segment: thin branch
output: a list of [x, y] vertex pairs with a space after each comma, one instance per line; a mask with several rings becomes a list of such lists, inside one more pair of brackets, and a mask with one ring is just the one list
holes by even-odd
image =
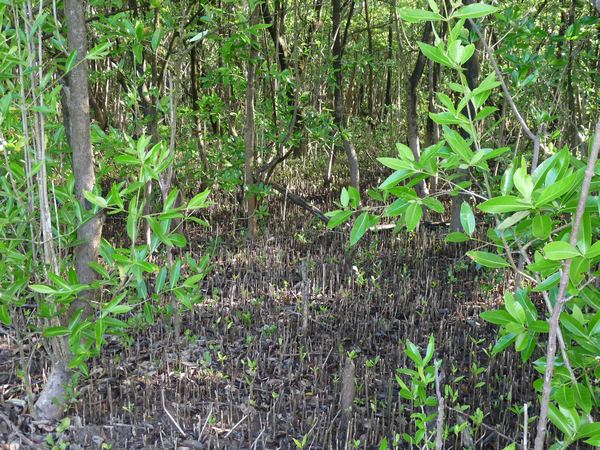
[[[558, 293], [552, 315], [549, 322], [549, 330], [546, 360], [546, 368], [542, 393], [542, 397], [535, 441], [534, 450], [543, 450], [546, 434], [548, 410], [552, 385], [552, 381], [556, 351], [556, 344], [559, 327], [559, 319], [562, 308], [566, 300], [565, 296], [568, 284], [570, 270], [572, 259], [566, 259], [563, 264]], [[600, 148], [600, 120], [598, 120], [595, 129], [595, 137], [581, 188], [581, 192], [570, 236], [570, 245], [575, 246], [577, 242], [579, 229], [585, 209], [585, 207]]]

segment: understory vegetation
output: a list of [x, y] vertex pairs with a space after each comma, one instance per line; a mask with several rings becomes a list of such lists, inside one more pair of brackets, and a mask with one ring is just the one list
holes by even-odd
[[475, 2], [471, 0], [50, 0], [0, 0], [0, 442], [9, 448], [348, 449], [584, 449], [600, 447], [600, 3], [596, 0]]

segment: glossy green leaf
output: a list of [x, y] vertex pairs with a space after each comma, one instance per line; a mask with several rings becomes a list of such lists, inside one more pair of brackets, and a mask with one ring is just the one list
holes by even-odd
[[344, 211], [340, 210], [336, 212], [336, 214], [331, 217], [330, 218], [326, 226], [330, 229], [332, 229], [345, 222], [352, 216], [353, 212], [354, 211]]
[[55, 327], [51, 327], [44, 329], [43, 334], [44, 337], [56, 337], [68, 335], [71, 332], [68, 327], [61, 326], [57, 326]]
[[412, 231], [416, 228], [420, 221], [423, 213], [421, 205], [417, 203], [410, 203], [406, 211], [405, 218], [406, 226], [408, 231]]
[[584, 167], [576, 172], [562, 179], [558, 180], [542, 190], [539, 195], [538, 194], [534, 200], [534, 204], [536, 208], [543, 206], [561, 197], [575, 187], [581, 184], [584, 174]]
[[501, 196], [490, 199], [476, 206], [482, 211], [488, 213], [503, 213], [527, 210], [531, 209], [531, 205], [525, 204], [522, 200], [515, 196], [510, 196]]
[[501, 257], [496, 254], [491, 253], [482, 251], [471, 251], [467, 252], [467, 256], [474, 260], [476, 263], [486, 267], [493, 268], [499, 268], [508, 267], [510, 264]]
[[383, 157], [376, 159], [385, 166], [395, 170], [413, 170], [413, 164], [407, 161], [395, 158]]
[[451, 16], [455, 18], [468, 19], [472, 19], [484, 17], [490, 14], [494, 13], [498, 10], [496, 7], [482, 3], [474, 3], [462, 7], [455, 11]]
[[399, 14], [401, 19], [407, 22], [412, 23], [419, 23], [425, 21], [439, 21], [443, 19], [441, 15], [435, 12], [426, 10], [411, 8], [404, 8], [399, 10]]
[[359, 216], [355, 221], [351, 230], [350, 237], [350, 245], [353, 246], [360, 240], [369, 228], [374, 225], [377, 221], [377, 217], [370, 214], [366, 212], [362, 212]]
[[445, 240], [446, 240], [446, 242], [456, 243], [460, 243], [468, 241], [470, 238], [469, 236], [461, 232], [452, 232], [450, 233], [449, 233]]
[[536, 215], [532, 221], [532, 232], [533, 236], [539, 239], [544, 240], [548, 238], [552, 230], [552, 220], [550, 217], [543, 215]]
[[547, 244], [544, 248], [544, 254], [547, 259], [556, 261], [557, 260], [561, 260], [573, 258], [577, 256], [580, 256], [580, 252], [573, 246], [570, 243], [562, 241], [555, 241]]
[[468, 202], [463, 201], [460, 211], [460, 222], [462, 226], [464, 231], [471, 237], [475, 229], [475, 217], [471, 208]]
[[510, 216], [503, 220], [497, 227], [499, 231], [503, 231], [508, 229], [512, 227], [518, 223], [525, 218], [529, 216], [530, 211], [526, 210], [527, 211], [519, 211], [514, 213]]

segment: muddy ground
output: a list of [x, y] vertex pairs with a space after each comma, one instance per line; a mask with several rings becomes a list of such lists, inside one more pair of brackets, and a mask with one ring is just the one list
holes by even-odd
[[[0, 328], [0, 440], [5, 448], [47, 448], [49, 438], [60, 448], [152, 449], [157, 448], [228, 449], [293, 449], [306, 437], [304, 448], [319, 449], [349, 448], [378, 449], [384, 437], [391, 445], [395, 435], [413, 431], [411, 405], [400, 397], [395, 375], [398, 368], [413, 366], [402, 351], [407, 339], [424, 349], [430, 334], [436, 336], [436, 359], [442, 359], [443, 382], [452, 388], [446, 394], [446, 422], [460, 424], [479, 407], [484, 413], [483, 424], [467, 432], [451, 434], [446, 448], [501, 448], [522, 437], [522, 416], [517, 411], [526, 401], [533, 402], [532, 371], [512, 349], [490, 358], [497, 330], [479, 318], [479, 312], [496, 306], [508, 281], [491, 272], [481, 271], [462, 257], [466, 248], [443, 242], [444, 225], [422, 226], [418, 233], [398, 235], [389, 230], [368, 235], [352, 256], [345, 250], [349, 229], [331, 231], [280, 196], [269, 206], [271, 215], [258, 241], [248, 244], [240, 232], [243, 222], [221, 211], [213, 213], [211, 233], [203, 229], [189, 229], [189, 251], [200, 256], [218, 239], [212, 259], [212, 271], [203, 283], [206, 300], [184, 315], [184, 336], [176, 343], [170, 318], [163, 315], [154, 326], [134, 328], [130, 341], [114, 339], [105, 349], [102, 358], [90, 363], [91, 377], [82, 379], [63, 427], [34, 421], [27, 408], [24, 389], [19, 377], [20, 353], [7, 328]], [[350, 353], [355, 369], [354, 408], [346, 424], [340, 410], [343, 367]], [[36, 342], [26, 342], [23, 353], [30, 363], [34, 393], [40, 390], [49, 365]], [[314, 197], [310, 200], [323, 210], [331, 209], [331, 199]], [[118, 233], [119, 225], [108, 223], [106, 233]], [[305, 302], [308, 306], [307, 327], [303, 328]]]

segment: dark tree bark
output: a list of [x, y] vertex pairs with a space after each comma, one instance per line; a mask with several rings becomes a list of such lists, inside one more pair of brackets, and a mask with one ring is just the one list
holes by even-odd
[[196, 64], [197, 66], [196, 55], [196, 46], [192, 46], [190, 53], [190, 91], [191, 95], [192, 109], [194, 112], [194, 120], [197, 136], [197, 144], [199, 156], [202, 162], [203, 168], [204, 169], [203, 178], [205, 178], [209, 170], [209, 165], [202, 135], [202, 125], [200, 121], [199, 113], [197, 81]]
[[[477, 51], [475, 51], [469, 60], [464, 64], [466, 80], [469, 88], [473, 90], [477, 87], [479, 75], [479, 64], [477, 55]], [[460, 219], [460, 212], [462, 204], [466, 198], [464, 194], [460, 194], [452, 198], [450, 231], [464, 231]], [[469, 117], [474, 118], [476, 114], [476, 110], [471, 102], [470, 101], [462, 112]], [[465, 25], [470, 33], [473, 29], [472, 21], [467, 21]], [[463, 138], [467, 138], [468, 134], [461, 128], [459, 131]], [[469, 4], [473, 2], [470, 0], [465, 2], [465, 4]], [[462, 180], [458, 179], [457, 182]]]
[[[257, 234], [258, 225], [256, 215], [256, 196], [250, 191], [253, 187], [254, 183], [255, 143], [255, 113], [254, 109], [256, 64], [255, 61], [257, 54], [255, 43], [251, 41], [250, 46], [250, 53], [247, 70], [246, 113], [244, 132], [245, 150], [245, 161], [244, 172], [246, 213], [248, 224], [248, 239], [253, 240]], [[250, 17], [250, 25], [255, 24], [257, 19], [257, 10], [249, 11]]]
[[[373, 114], [373, 65], [371, 60], [368, 69], [368, 75], [367, 84], [368, 88], [367, 101], [367, 109], [368, 117], [371, 118]], [[364, 0], [364, 9], [367, 31], [368, 54], [373, 58], [373, 39], [371, 27], [371, 23], [369, 15], [368, 0]]]
[[[426, 59], [423, 53], [419, 51], [413, 71], [408, 81], [407, 90], [407, 115], [408, 139], [409, 145], [416, 159], [420, 159], [420, 147], [419, 136], [418, 113], [417, 108], [418, 94], [417, 89], [425, 67]], [[421, 41], [427, 43], [431, 40], [432, 27], [429, 21], [425, 26]], [[427, 196], [428, 191], [425, 182], [421, 181], [416, 185], [417, 194], [421, 197]]]
[[388, 30], [386, 62], [387, 66], [386, 84], [385, 91], [385, 95], [383, 105], [384, 107], [380, 113], [380, 118], [383, 119], [385, 115], [389, 114], [389, 108], [391, 107], [392, 97], [392, 67], [391, 63], [393, 55], [393, 13], [390, 13], [390, 22]]
[[[88, 64], [85, 58], [87, 51], [87, 41], [83, 5], [79, 0], [65, 0], [64, 6], [68, 30], [67, 37], [69, 51], [77, 51], [77, 62], [68, 77], [67, 111], [66, 116], [68, 142], [72, 150], [72, 164], [75, 182], [75, 194], [84, 209], [89, 210], [90, 206], [84, 197], [84, 192], [93, 190], [95, 183], [95, 169], [90, 134], [89, 94], [88, 79]], [[74, 263], [79, 283], [88, 284], [96, 279], [95, 271], [89, 265], [97, 261], [98, 247], [100, 243], [104, 216], [100, 213], [81, 225], [77, 230], [77, 237], [79, 244], [74, 251]], [[68, 367], [70, 355], [66, 354], [61, 360], [55, 361], [47, 383], [35, 405], [37, 418], [48, 420], [56, 420], [61, 418], [64, 413], [64, 403], [66, 399], [65, 385], [68, 381], [70, 374]], [[92, 291], [87, 291], [80, 294], [70, 307], [71, 314], [80, 309], [86, 313], [89, 309], [89, 303], [96, 294]]]
[[[291, 69], [290, 62], [289, 47], [285, 35], [285, 11], [279, 2], [277, 2], [276, 15], [275, 19], [270, 12], [268, 2], [264, 2], [261, 8], [264, 22], [272, 25], [268, 29], [271, 39], [275, 48], [278, 66], [281, 72]], [[304, 117], [301, 108], [297, 101], [297, 90], [301, 87], [287, 84], [285, 91], [288, 107], [292, 112], [291, 124], [289, 130], [287, 131], [288, 135], [293, 135], [296, 130], [302, 129]], [[304, 151], [306, 146], [304, 139], [300, 139], [293, 149], [293, 154], [297, 157], [301, 155]], [[278, 150], [278, 158], [282, 156], [282, 151]]]
[[350, 184], [359, 190], [359, 168], [357, 155], [354, 147], [352, 143], [345, 135], [346, 121], [344, 100], [343, 93], [343, 76], [342, 61], [347, 35], [348, 29], [354, 9], [354, 2], [351, 3], [345, 30], [342, 37], [341, 20], [342, 11], [341, 4], [341, 0], [332, 0], [332, 26], [333, 38], [332, 53], [334, 77], [334, 117], [337, 131], [340, 135], [340, 139], [348, 160], [350, 176]]

